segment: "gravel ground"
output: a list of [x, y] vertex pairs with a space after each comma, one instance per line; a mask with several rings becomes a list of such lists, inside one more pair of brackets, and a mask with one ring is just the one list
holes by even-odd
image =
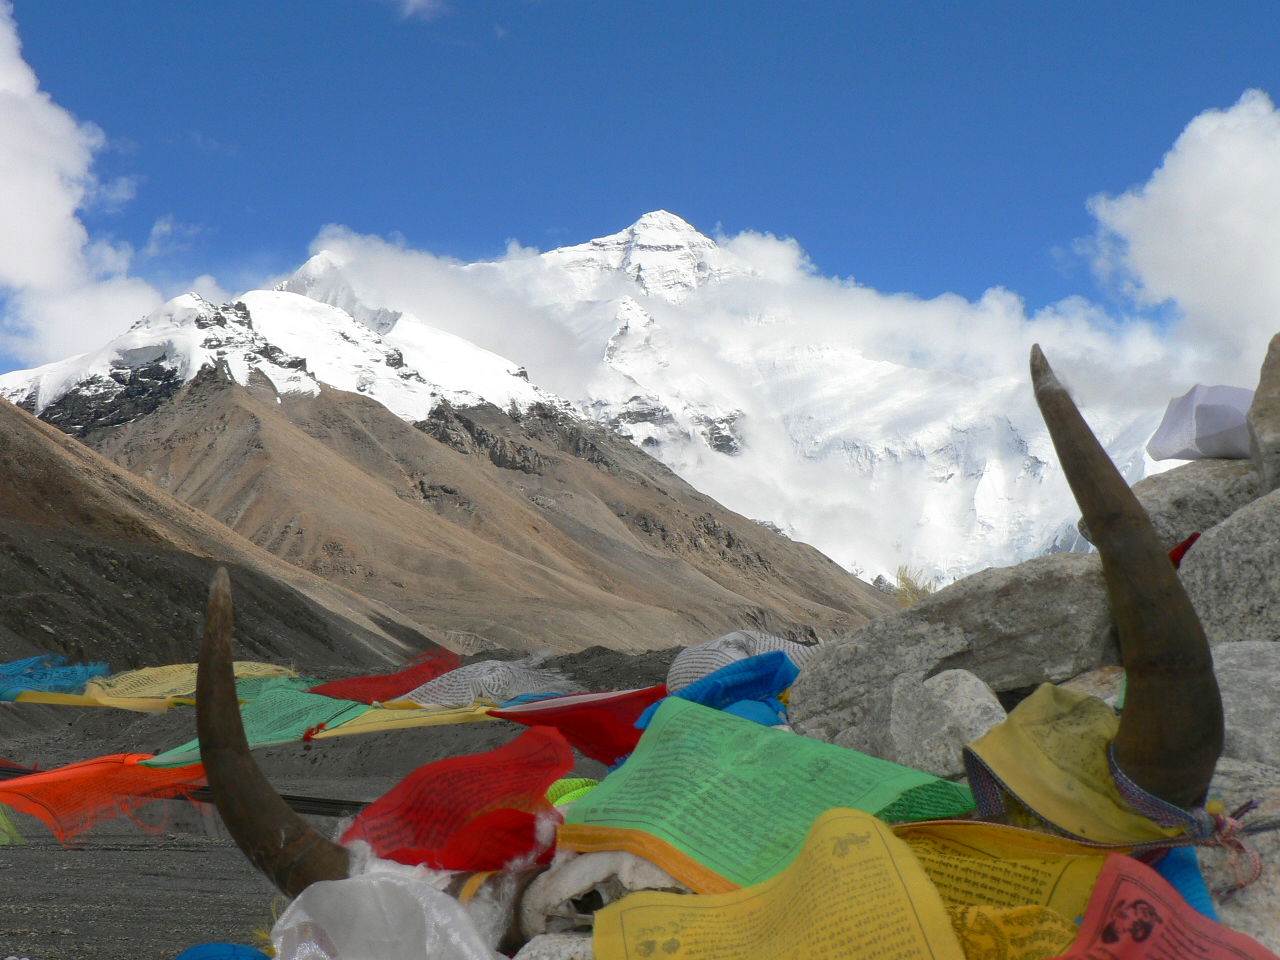
[[[283, 902], [240, 854], [210, 807], [169, 800], [145, 808], [151, 831], [120, 818], [97, 825], [74, 849], [64, 849], [38, 820], [21, 815], [12, 816], [26, 843], [0, 847], [0, 960], [10, 956], [35, 960], [170, 960], [191, 944], [220, 940], [261, 945], [255, 931], [266, 930]], [[414, 768], [433, 760], [492, 749], [517, 737], [524, 727], [495, 721], [347, 737], [257, 751], [255, 757], [281, 793], [350, 800], [373, 801]], [[194, 736], [194, 711], [179, 708], [157, 716], [111, 710], [0, 703], [0, 757], [22, 765], [48, 768], [105, 754], [128, 751], [158, 752]], [[662, 683], [675, 649], [631, 656], [597, 648], [548, 661], [587, 689], [617, 689]], [[603, 776], [603, 765], [581, 757], [574, 775]], [[314, 826], [333, 837], [341, 826], [336, 818], [307, 817]]]

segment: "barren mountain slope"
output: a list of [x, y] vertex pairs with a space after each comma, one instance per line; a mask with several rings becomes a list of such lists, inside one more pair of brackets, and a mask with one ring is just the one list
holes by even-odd
[[646, 454], [602, 429], [535, 407], [517, 420], [488, 405], [457, 412], [444, 404], [416, 429], [366, 397], [325, 388], [316, 395], [276, 394], [263, 377], [244, 388], [209, 370], [147, 414], [127, 424], [88, 430], [84, 441], [281, 557], [395, 607], [457, 646], [476, 636], [506, 646], [573, 650], [596, 644], [631, 650], [694, 642], [737, 627], [752, 626], [797, 636], [829, 635], [859, 625], [887, 607], [883, 597], [811, 548], [785, 539], [701, 496]]
[[[247, 638], [259, 655], [288, 658], [312, 652], [319, 662], [355, 666], [394, 663], [430, 643], [414, 622], [392, 610], [281, 561], [185, 503], [179, 501], [8, 402], [0, 400], [0, 588], [5, 592], [0, 621], [0, 654], [81, 648], [86, 656], [156, 663], [155, 646], [166, 647], [176, 636], [187, 645], [200, 615], [209, 574], [216, 562], [231, 565], [237, 589], [257, 597], [264, 609], [242, 616]], [[172, 623], [158, 610], [181, 604], [180, 616]], [[96, 633], [88, 626], [94, 618], [115, 619]]]

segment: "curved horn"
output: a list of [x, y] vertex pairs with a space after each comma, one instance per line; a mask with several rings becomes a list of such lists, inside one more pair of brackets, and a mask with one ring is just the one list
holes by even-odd
[[1036, 344], [1031, 351], [1031, 370], [1035, 395], [1063, 469], [1099, 553], [1127, 680], [1126, 703], [1112, 747], [1117, 765], [1138, 787], [1184, 809], [1202, 803], [1223, 745], [1223, 712], [1208, 643], [1197, 615], [1143, 508], [1103, 449]]
[[294, 897], [314, 881], [347, 878], [349, 859], [347, 851], [309, 826], [286, 805], [252, 758], [242, 724], [235, 687], [231, 649], [233, 617], [229, 578], [225, 568], [218, 568], [211, 585], [197, 675], [197, 729], [205, 772], [220, 816], [240, 849], [286, 896]]

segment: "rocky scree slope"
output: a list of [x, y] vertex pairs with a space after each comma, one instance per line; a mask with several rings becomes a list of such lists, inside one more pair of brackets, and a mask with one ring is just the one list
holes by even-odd
[[190, 640], [199, 632], [210, 573], [219, 564], [228, 565], [243, 601], [239, 623], [246, 652], [261, 659], [367, 669], [397, 662], [431, 642], [408, 618], [285, 562], [6, 401], [0, 400], [0, 582], [5, 586], [0, 611], [0, 660], [56, 651], [80, 659], [105, 659], [114, 669], [191, 659]]

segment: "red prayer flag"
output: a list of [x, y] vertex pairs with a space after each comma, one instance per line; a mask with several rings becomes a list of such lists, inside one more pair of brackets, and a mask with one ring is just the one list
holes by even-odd
[[1058, 960], [1165, 960], [1172, 957], [1198, 958], [1202, 960], [1280, 960], [1275, 954], [1249, 937], [1211, 920], [1192, 908], [1178, 892], [1154, 870], [1134, 858], [1112, 853], [1098, 878], [1075, 943]]
[[368, 843], [379, 857], [441, 869], [496, 870], [523, 856], [550, 856], [550, 836], [539, 842], [536, 823], [540, 817], [560, 817], [544, 796], [553, 782], [572, 770], [574, 759], [569, 745], [557, 730], [536, 726], [505, 746], [487, 752], [437, 761], [418, 768], [377, 801], [364, 808], [341, 839], [345, 844], [358, 839]]
[[633, 751], [643, 731], [635, 728], [635, 722], [648, 706], [666, 696], [668, 691], [663, 684], [651, 687], [626, 691], [577, 694], [531, 702], [508, 708], [490, 710], [489, 716], [529, 725], [543, 725], [556, 728], [583, 755], [611, 766], [621, 761]]
[[158, 768], [139, 766], [138, 761], [151, 758], [151, 754], [116, 754], [97, 758], [0, 782], [0, 804], [41, 819], [64, 845], [99, 822], [122, 813], [131, 817], [137, 810], [156, 800], [187, 796], [193, 790], [206, 784], [204, 768], [199, 764], [176, 768]]
[[444, 648], [437, 648], [425, 652], [413, 660], [409, 666], [395, 673], [343, 679], [321, 684], [308, 688], [308, 692], [370, 704], [393, 700], [408, 693], [425, 683], [462, 665], [461, 656]]

